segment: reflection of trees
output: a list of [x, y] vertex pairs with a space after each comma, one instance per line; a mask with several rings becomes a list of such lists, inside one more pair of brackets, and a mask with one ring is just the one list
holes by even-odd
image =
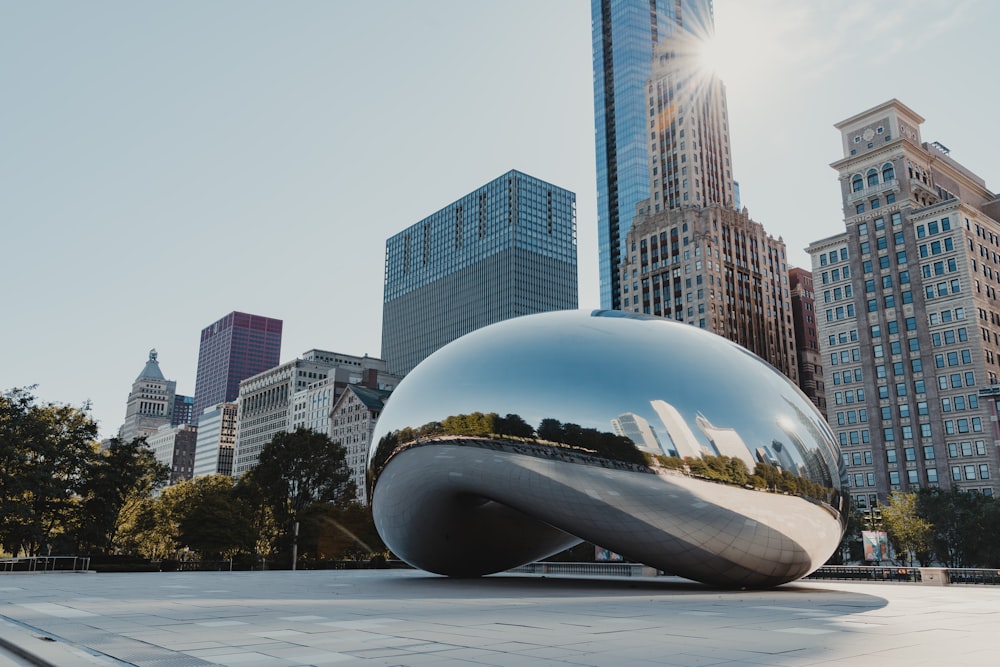
[[508, 414], [502, 417], [496, 413], [474, 412], [450, 416], [439, 422], [429, 422], [418, 427], [406, 427], [389, 433], [381, 438], [370, 462], [370, 470], [377, 475], [392, 456], [408, 446], [422, 444], [422, 441], [448, 436], [460, 436], [498, 440], [529, 440], [535, 443], [552, 445], [561, 450], [626, 464], [644, 467], [649, 463], [648, 456], [638, 449], [631, 439], [613, 433], [585, 427], [572, 423], [564, 423], [552, 418], [542, 419], [537, 430], [531, 427], [519, 414]]
[[833, 489], [791, 472], [763, 462], [756, 463], [752, 475], [743, 460], [738, 457], [705, 455], [699, 458], [667, 456], [654, 457], [661, 467], [717, 482], [765, 491], [803, 496], [829, 503], [834, 494]]

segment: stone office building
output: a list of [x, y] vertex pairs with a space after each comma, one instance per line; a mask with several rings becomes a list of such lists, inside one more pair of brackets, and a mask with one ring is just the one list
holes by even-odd
[[926, 486], [955, 487], [994, 496], [999, 489], [995, 399], [1000, 360], [1000, 201], [981, 178], [953, 159], [943, 144], [923, 142], [919, 131], [923, 118], [895, 99], [836, 124], [841, 133], [844, 157], [831, 165], [839, 172], [846, 232], [810, 244], [821, 352], [826, 366], [826, 397], [830, 424], [842, 446], [853, 501], [862, 508], [885, 499], [892, 490], [910, 491]]

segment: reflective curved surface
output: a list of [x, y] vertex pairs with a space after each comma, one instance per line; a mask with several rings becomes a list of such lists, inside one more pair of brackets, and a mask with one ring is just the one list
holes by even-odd
[[546, 557], [584, 540], [667, 572], [715, 585], [765, 587], [801, 578], [822, 564], [838, 545], [847, 521], [840, 452], [828, 427], [811, 403], [790, 381], [761, 359], [719, 336], [677, 322], [616, 311], [560, 311], [507, 320], [464, 336], [427, 358], [399, 384], [377, 423], [369, 456], [368, 485], [376, 525], [386, 544], [398, 556], [416, 567], [450, 576], [477, 576], [501, 571]]

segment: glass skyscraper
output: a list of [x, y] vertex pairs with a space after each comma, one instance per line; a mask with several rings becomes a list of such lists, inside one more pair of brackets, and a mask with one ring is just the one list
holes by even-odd
[[622, 247], [638, 204], [650, 198], [649, 134], [650, 130], [649, 106], [645, 89], [651, 74], [655, 48], [669, 46], [668, 40], [680, 38], [688, 32], [710, 34], [713, 25], [712, 0], [592, 0], [592, 14], [599, 241], [600, 298], [602, 307], [619, 309], [620, 305], [619, 265], [623, 256]]
[[382, 354], [391, 373], [405, 375], [428, 355], [460, 336], [487, 325], [522, 315], [578, 307], [576, 219], [576, 194], [520, 172], [510, 171], [387, 240], [382, 340]]
[[193, 419], [197, 421], [205, 409], [219, 403], [234, 402], [239, 394], [239, 384], [242, 380], [274, 367], [279, 364], [283, 320], [234, 311], [201, 331], [193, 413]]

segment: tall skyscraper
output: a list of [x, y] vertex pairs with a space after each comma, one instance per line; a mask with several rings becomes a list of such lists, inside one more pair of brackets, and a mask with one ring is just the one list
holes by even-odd
[[1000, 198], [986, 187], [984, 180], [953, 159], [942, 144], [921, 142], [921, 116], [894, 99], [836, 124], [842, 136], [843, 158], [831, 164], [839, 173], [846, 232], [811, 243], [820, 350], [825, 362], [828, 420], [842, 447], [852, 498], [861, 507], [869, 506], [895, 490], [911, 491], [926, 486], [955, 487], [992, 496], [999, 491], [996, 399], [1000, 393]]
[[517, 171], [510, 171], [387, 240], [386, 248], [385, 285], [383, 313], [382, 352], [390, 373], [405, 375], [428, 355], [460, 336], [487, 325], [522, 315], [578, 307], [577, 274], [576, 205], [574, 193]]
[[[711, 1], [642, 2], [655, 29], [650, 68], [639, 97], [644, 110], [639, 140], [629, 134], [628, 142], [641, 140], [646, 156], [646, 197], [635, 204], [630, 225], [621, 236], [619, 278], [614, 292], [614, 307], [684, 321], [729, 338], [770, 362], [794, 382], [798, 377], [784, 241], [774, 238], [744, 210], [737, 210], [737, 195], [732, 173], [727, 105], [724, 86], [715, 74], [700, 62], [698, 46], [714, 32]], [[618, 15], [624, 21], [636, 11], [634, 3], [599, 2], [610, 7], [612, 34]]]
[[125, 421], [119, 430], [119, 438], [126, 442], [138, 437], [149, 436], [156, 432], [160, 426], [170, 425], [174, 407], [176, 382], [166, 379], [159, 368], [157, 351], [153, 349], [149, 353], [147, 362], [133, 384], [127, 402]]
[[[714, 22], [711, 0], [592, 0], [592, 14], [599, 241], [600, 296], [602, 308], [620, 308], [619, 266], [626, 253], [623, 247], [638, 205], [651, 197], [650, 182], [650, 147], [662, 143], [664, 136], [648, 137], [659, 132], [656, 122], [669, 128], [674, 107], [668, 107], [663, 117], [649, 115], [651, 94], [646, 91], [653, 73], [654, 54], [661, 68], [681, 62], [690, 69], [693, 51], [698, 40], [714, 32]], [[703, 127], [702, 147], [728, 140], [728, 132], [712, 134], [709, 127]], [[683, 91], [683, 86], [668, 86], [656, 95], [664, 95], [668, 102]], [[662, 184], [667, 190], [667, 202], [678, 186], [672, 177]], [[676, 153], [672, 151], [658, 154], [675, 168]], [[693, 110], [689, 109], [688, 133], [698, 126]], [[736, 195], [731, 189], [728, 197], [721, 193], [715, 201], [725, 203]], [[693, 138], [685, 144], [685, 149], [695, 150]], [[710, 165], [716, 171], [723, 167], [717, 162]], [[693, 173], [687, 182], [694, 186]], [[722, 97], [722, 112], [726, 108]]]
[[234, 402], [239, 394], [239, 384], [242, 380], [274, 367], [279, 364], [282, 330], [282, 320], [234, 311], [201, 331], [193, 413], [193, 419], [197, 421], [205, 409], [221, 403]]

